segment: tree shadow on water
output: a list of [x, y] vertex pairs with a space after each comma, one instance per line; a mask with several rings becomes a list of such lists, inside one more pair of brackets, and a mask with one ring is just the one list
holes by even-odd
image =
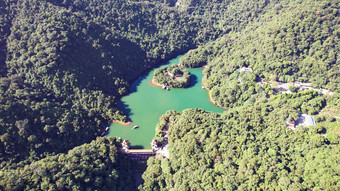
[[133, 145], [129, 148], [132, 149], [143, 149], [145, 148], [141, 145]]
[[188, 87], [194, 87], [198, 82], [198, 77], [196, 75], [192, 74], [191, 73], [190, 80], [190, 86]]
[[126, 115], [128, 119], [128, 121], [132, 121], [131, 120], [130, 116], [133, 114], [131, 110], [131, 108], [129, 108], [129, 106], [124, 102], [120, 100], [117, 102], [117, 105], [118, 109], [124, 113], [124, 115]]
[[152, 70], [160, 68], [164, 66], [172, 64], [169, 62], [171, 61], [165, 61], [167, 62], [162, 61], [165, 63], [161, 64], [156, 65], [158, 64], [155, 65], [155, 66], [148, 69], [144, 72], [134, 81], [133, 82], [130, 87], [129, 89], [129, 93], [132, 93], [137, 92], [138, 87], [141, 83], [144, 80], [150, 75], [153, 75], [153, 73], [151, 74], [150, 73]]
[[133, 93], [137, 92], [137, 88], [141, 83], [143, 80], [147, 78], [147, 74], [143, 74], [143, 75], [137, 78], [131, 85], [129, 89], [129, 93]]

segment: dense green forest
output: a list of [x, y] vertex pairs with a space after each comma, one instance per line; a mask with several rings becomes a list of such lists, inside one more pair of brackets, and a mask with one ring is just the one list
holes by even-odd
[[[245, 107], [218, 114], [210, 113], [200, 109], [190, 109], [180, 112], [170, 111], [163, 115], [156, 129], [156, 139], [160, 142], [164, 141], [162, 130], [168, 129], [168, 135], [170, 158], [161, 160], [151, 158], [148, 162], [148, 167], [143, 176], [145, 183], [140, 188], [144, 190], [248, 190], [256, 189], [267, 190], [275, 189], [280, 190], [337, 190], [340, 185], [339, 167], [340, 163], [339, 142], [339, 122], [334, 121], [308, 128], [299, 127], [295, 132], [286, 126], [285, 120], [290, 117], [294, 118], [302, 110], [319, 110], [330, 98], [321, 97], [314, 91], [309, 91], [288, 96], [284, 95], [275, 96], [269, 99], [261, 99], [251, 107]], [[331, 132], [330, 126], [337, 126], [336, 134]], [[302, 103], [306, 103], [313, 106], [305, 108]]]
[[[282, 1], [256, 21], [246, 26], [243, 30], [232, 32], [189, 52], [181, 58], [181, 65], [188, 67], [198, 67], [205, 66], [202, 85], [209, 90], [213, 100], [219, 105], [230, 109], [221, 115], [198, 110], [170, 111], [162, 117], [156, 129], [156, 139], [160, 142], [169, 141], [170, 159], [157, 160], [153, 158], [149, 159], [147, 169], [143, 176], [145, 182], [139, 189], [144, 190], [249, 190], [254, 189], [269, 190], [273, 189], [282, 190], [336, 190], [340, 189], [339, 180], [339, 149], [340, 133], [339, 114], [339, 94], [321, 95], [313, 90], [287, 94], [276, 92], [278, 85], [282, 83], [305, 82], [316, 88], [324, 88], [336, 92], [340, 92], [339, 85], [340, 81], [339, 44], [340, 34], [339, 3], [332, 1]], [[294, 131], [287, 127], [286, 120], [298, 120], [299, 113], [306, 113], [316, 116], [317, 126], [307, 127], [299, 127]], [[168, 128], [167, 139], [162, 133]], [[289, 90], [298, 91], [291, 85]]]
[[[336, 190], [339, 186], [339, 162], [340, 70], [339, 54], [340, 26], [340, 2], [329, 0], [257, 0], [253, 1], [239, 0], [65, 0], [0, 0], [0, 187], [4, 190], [112, 190], [133, 189], [129, 163], [117, 151], [119, 145], [115, 139], [105, 138], [96, 139], [112, 120], [127, 121], [128, 117], [117, 108], [117, 101], [129, 92], [129, 85], [142, 73], [179, 54], [189, 51], [181, 60], [181, 65], [187, 67], [204, 67], [202, 86], [209, 91], [214, 103], [230, 109], [223, 114], [213, 114], [198, 109], [179, 112], [169, 112], [163, 116], [156, 130], [156, 139], [164, 141], [159, 132], [169, 122], [170, 159], [157, 160], [150, 157], [147, 172], [143, 175], [145, 183], [140, 188], [145, 190], [226, 189], [252, 189], [256, 187], [264, 189], [301, 190], [315, 189]], [[290, 94], [282, 94], [276, 90], [279, 83], [307, 82], [316, 88], [325, 88], [332, 91], [333, 95], [322, 95], [314, 91], [300, 91]], [[301, 128], [295, 131], [285, 128], [285, 119], [296, 119], [300, 112], [314, 115], [318, 125], [311, 128]]]
[[284, 111], [280, 106], [286, 106], [281, 99], [276, 99], [271, 103], [258, 103], [253, 107], [227, 112], [221, 115], [211, 113], [198, 109], [178, 112], [171, 111], [162, 117], [161, 122], [164, 126], [158, 125], [159, 129], [165, 128], [166, 124], [170, 125], [168, 133], [170, 149], [170, 159], [159, 160], [152, 158], [148, 160], [148, 168], [143, 176], [145, 182], [141, 190], [237, 190], [250, 190], [258, 188], [262, 190], [308, 190], [312, 189], [321, 190], [337, 190], [339, 186], [339, 144], [330, 144], [331, 138], [324, 138], [322, 127], [312, 128], [303, 128], [293, 131], [286, 126], [281, 118], [285, 116]]
[[[1, 51], [6, 53], [6, 61], [1, 59], [1, 65], [2, 71], [8, 71], [1, 80], [1, 116], [5, 117], [1, 122], [1, 157], [3, 161], [39, 157], [46, 152], [58, 153], [67, 151], [75, 146], [91, 140], [101, 133], [104, 124], [113, 119], [123, 121], [127, 119], [116, 107], [117, 98], [127, 93], [129, 82], [134, 79], [145, 70], [155, 65], [161, 60], [193, 47], [198, 43], [212, 39], [219, 33], [198, 32], [201, 28], [196, 27], [198, 22], [205, 23], [204, 19], [199, 19], [191, 24], [187, 22], [194, 17], [184, 12], [180, 13], [161, 4], [141, 3], [137, 1], [49, 1], [20, 0], [1, 2], [1, 13]], [[162, 18], [163, 15], [169, 15], [174, 19]], [[175, 29], [176, 33], [169, 33]], [[193, 35], [200, 33], [200, 37]]]
[[165, 66], [155, 70], [154, 73], [153, 82], [154, 82], [161, 85], [163, 84], [167, 84], [164, 86], [168, 86], [176, 88], [184, 88], [190, 86], [190, 74], [188, 70], [180, 67], [177, 65], [173, 65], [169, 66]]
[[[300, 1], [293, 1], [286, 4], [277, 4], [271, 12], [263, 15], [259, 21], [248, 25], [245, 29], [240, 32], [230, 33], [222, 37], [217, 40], [189, 52], [181, 61], [184, 66], [193, 67], [205, 65], [203, 85], [208, 89], [212, 91], [212, 97], [218, 104], [224, 107], [237, 106], [258, 94], [258, 85], [253, 82], [261, 81], [268, 82], [275, 87], [280, 82], [309, 82], [313, 87], [320, 88], [325, 88], [332, 91], [340, 91], [339, 86], [340, 60], [338, 54], [340, 50], [340, 34], [339, 3], [334, 1], [323, 1], [319, 2], [311, 1], [301, 1], [301, 5], [296, 3]], [[246, 74], [246, 78], [239, 69], [243, 67], [248, 67], [252, 69], [252, 72]], [[242, 77], [242, 83], [238, 83]], [[261, 87], [264, 89], [270, 88], [268, 87]]]
[[66, 153], [47, 157], [41, 160], [36, 161], [28, 165], [19, 164], [0, 171], [0, 186], [1, 190], [130, 190], [134, 189], [134, 185], [132, 181], [132, 172], [128, 170], [129, 168], [129, 164], [124, 156], [118, 152], [117, 146], [121, 146], [119, 142], [113, 138], [99, 138], [89, 143], [76, 147]]
[[[0, 64], [5, 77], [1, 79], [1, 116], [7, 116], [1, 122], [1, 157], [4, 161], [43, 157], [46, 152], [58, 153], [67, 151], [75, 146], [92, 140], [102, 132], [103, 125], [112, 120], [126, 121], [128, 119], [116, 107], [117, 98], [128, 93], [129, 83], [143, 72], [163, 60], [201, 44], [217, 38], [221, 34], [243, 27], [260, 13], [254, 15], [240, 12], [239, 7], [240, 3], [248, 9], [254, 9], [258, 6], [269, 7], [274, 5], [265, 4], [261, 1], [256, 4], [248, 4], [244, 1], [236, 2], [225, 2], [221, 3], [231, 14], [226, 16], [216, 5], [209, 2], [202, 2], [193, 9], [181, 5], [175, 6], [156, 1], [152, 2], [130, 1], [104, 1], [98, 0], [84, 1], [80, 0], [71, 1], [4, 0], [1, 4], [1, 51], [6, 53], [6, 60], [2, 59]], [[216, 11], [215, 15], [203, 10], [203, 7]], [[223, 23], [228, 23], [228, 27], [223, 27]], [[28, 136], [32, 141], [27, 144]], [[22, 114], [29, 112], [31, 116]], [[240, 20], [232, 19], [236, 17]]]

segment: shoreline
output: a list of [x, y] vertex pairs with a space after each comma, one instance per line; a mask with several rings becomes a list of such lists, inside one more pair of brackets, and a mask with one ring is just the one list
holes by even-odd
[[153, 86], [158, 87], [162, 87], [162, 85], [155, 82], [154, 83], [154, 78], [152, 78], [149, 83]]
[[[141, 76], [146, 75], [151, 71], [161, 66], [166, 65], [164, 63], [176, 58], [180, 56], [186, 55], [185, 54], [189, 51], [195, 49], [195, 47], [190, 47], [192, 48], [188, 48], [185, 50], [181, 50], [173, 52], [175, 53], [170, 53], [166, 58], [162, 59], [157, 59], [153, 60], [154, 64], [153, 64], [149, 67], [144, 69], [139, 75], [134, 78], [128, 81], [132, 83], [134, 82]], [[118, 98], [120, 98], [125, 96], [129, 94], [129, 92], [125, 95], [123, 95]], [[129, 87], [128, 85], [128, 90], [131, 86], [131, 83]]]
[[112, 120], [113, 123], [116, 123], [124, 126], [128, 126], [132, 124], [132, 122], [131, 121], [125, 122], [120, 121], [116, 120]]
[[229, 110], [229, 108], [223, 107], [218, 104], [213, 100], [209, 89], [205, 88], [204, 89], [208, 91], [209, 99], [210, 102], [216, 106], [220, 108], [225, 110]]
[[[218, 104], [213, 100], [209, 89], [205, 88], [204, 88], [207, 92], [208, 90], [208, 96], [209, 94], [208, 98], [209, 96], [209, 101], [216, 106], [220, 108], [225, 110], [229, 110], [229, 108], [223, 107]], [[150, 84], [153, 86], [157, 87], [161, 87], [163, 86], [159, 84], [155, 82], [154, 83], [154, 78], [152, 78], [149, 83]]]

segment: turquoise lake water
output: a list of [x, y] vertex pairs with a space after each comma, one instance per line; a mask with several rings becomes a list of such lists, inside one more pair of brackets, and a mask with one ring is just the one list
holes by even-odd
[[[187, 88], [173, 88], [169, 91], [164, 90], [160, 87], [155, 87], [150, 83], [153, 77], [154, 69], [148, 73], [138, 78], [131, 86], [129, 95], [122, 97], [119, 107], [129, 118], [131, 120], [132, 124], [128, 126], [112, 123], [108, 135], [110, 137], [120, 137], [123, 139], [128, 139], [131, 143], [132, 148], [151, 148], [150, 144], [155, 134], [155, 129], [161, 115], [165, 114], [169, 110], [181, 111], [190, 108], [201, 108], [205, 110], [217, 113], [222, 113], [224, 110], [216, 106], [209, 101], [208, 91], [202, 88], [201, 82], [202, 76], [202, 68], [187, 68], [191, 75], [191, 87]], [[165, 65], [178, 64], [181, 55], [163, 64], [161, 67]], [[137, 124], [138, 129], [133, 129], [131, 128]]]

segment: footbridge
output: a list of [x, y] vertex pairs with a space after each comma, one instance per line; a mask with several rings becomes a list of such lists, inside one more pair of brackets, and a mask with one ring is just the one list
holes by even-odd
[[130, 160], [147, 161], [149, 157], [154, 156], [156, 155], [156, 151], [155, 153], [152, 149], [128, 149], [126, 150], [122, 150], [122, 151]]

